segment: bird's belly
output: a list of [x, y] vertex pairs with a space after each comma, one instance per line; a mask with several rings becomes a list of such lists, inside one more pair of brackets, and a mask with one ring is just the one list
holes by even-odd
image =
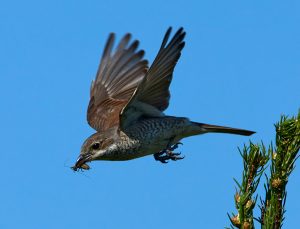
[[186, 118], [182, 118], [172, 117], [166, 116], [166, 117], [146, 119], [138, 122], [134, 125], [128, 129], [128, 134], [132, 139], [137, 139], [140, 145], [137, 150], [136, 154], [139, 157], [159, 152], [176, 143], [182, 138], [183, 138], [182, 134], [185, 129], [189, 124], [189, 120]]
[[165, 149], [171, 144], [170, 142], [170, 138], [160, 139], [162, 138], [152, 138], [154, 139], [149, 139], [149, 141], [144, 142], [138, 150], [138, 154], [142, 154], [144, 156], [151, 154], [153, 154], [161, 151]]

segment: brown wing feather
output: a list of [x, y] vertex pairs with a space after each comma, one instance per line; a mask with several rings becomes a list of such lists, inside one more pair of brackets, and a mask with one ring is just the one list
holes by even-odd
[[161, 111], [163, 111], [168, 107], [169, 103], [170, 96], [169, 87], [172, 80], [173, 74], [174, 69], [179, 58], [180, 58], [181, 52], [185, 44], [183, 40], [185, 36], [185, 33], [182, 27], [178, 30], [169, 43], [168, 42], [171, 32], [171, 28], [169, 28], [166, 33], [163, 40], [162, 44], [158, 53], [146, 76], [145, 81], [142, 83], [137, 95], [137, 99], [141, 102], [151, 105], [155, 107]]
[[182, 50], [185, 44], [183, 40], [185, 36], [185, 33], [182, 27], [177, 31], [169, 43], [168, 42], [171, 32], [171, 28], [169, 28], [165, 35], [158, 53], [154, 61], [146, 75], [135, 91], [129, 102], [122, 110], [120, 115], [121, 125], [120, 125], [123, 130], [140, 117], [143, 116], [157, 117], [165, 115], [162, 112], [168, 107], [170, 96], [169, 88], [172, 78], [174, 69], [179, 58]]
[[136, 89], [138, 85], [145, 75], [147, 70], [147, 61], [143, 60], [144, 52], [143, 50], [137, 51], [139, 42], [136, 40], [129, 44], [131, 36], [130, 34], [126, 34], [121, 40], [116, 48], [115, 52], [112, 52], [115, 38], [115, 36], [112, 32], [108, 38], [96, 76], [95, 81], [92, 82], [90, 92], [90, 100], [87, 113], [87, 118], [89, 125], [98, 131], [104, 131], [116, 125], [119, 125], [119, 114], [121, 110], [128, 102], [133, 93]]

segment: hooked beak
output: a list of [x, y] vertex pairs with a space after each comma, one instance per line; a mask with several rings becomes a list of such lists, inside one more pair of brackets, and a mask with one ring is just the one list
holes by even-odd
[[77, 160], [74, 166], [71, 167], [71, 169], [74, 169], [72, 170], [77, 171], [78, 169], [82, 169], [87, 170], [91, 168], [85, 163], [91, 161], [91, 156], [90, 154], [86, 154], [84, 155], [80, 155]]

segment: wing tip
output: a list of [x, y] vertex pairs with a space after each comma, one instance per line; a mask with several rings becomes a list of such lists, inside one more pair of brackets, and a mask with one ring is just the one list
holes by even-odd
[[131, 33], [126, 33], [123, 38], [124, 40], [129, 41], [131, 39], [132, 35]]

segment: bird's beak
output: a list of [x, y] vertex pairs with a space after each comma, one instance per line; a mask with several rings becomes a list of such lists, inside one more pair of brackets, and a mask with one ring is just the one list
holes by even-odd
[[87, 162], [91, 161], [90, 160], [91, 155], [89, 154], [84, 154], [86, 155], [81, 155], [78, 157], [76, 162], [74, 166], [70, 168], [72, 168], [75, 172], [76, 171], [79, 169], [83, 169], [88, 170], [90, 167], [85, 163]]

